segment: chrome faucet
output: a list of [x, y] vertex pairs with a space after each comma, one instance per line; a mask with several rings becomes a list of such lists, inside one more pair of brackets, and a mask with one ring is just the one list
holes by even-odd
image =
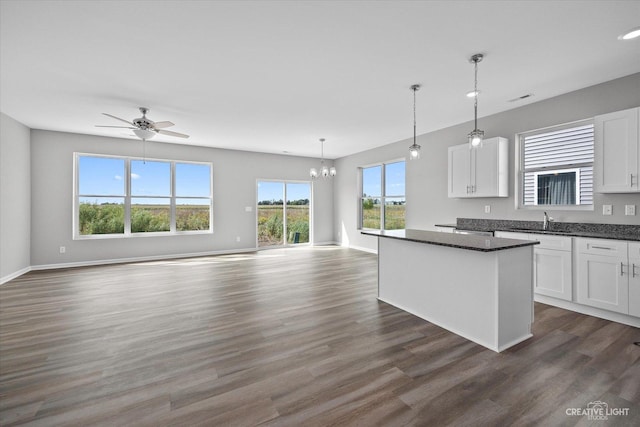
[[544, 212], [543, 225], [543, 230], [549, 230], [550, 226], [550, 222], [553, 221], [553, 218], [550, 218], [547, 213], [548, 212]]

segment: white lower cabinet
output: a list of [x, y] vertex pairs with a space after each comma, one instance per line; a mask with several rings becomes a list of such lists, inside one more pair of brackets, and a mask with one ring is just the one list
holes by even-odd
[[629, 253], [628, 249], [630, 243], [623, 241], [596, 239], [589, 239], [577, 238], [576, 242], [577, 262], [577, 302], [586, 305], [625, 314], [630, 314], [629, 294], [630, 276]]
[[640, 243], [629, 243], [629, 271], [630, 275], [629, 280], [629, 315], [640, 317]]
[[541, 244], [534, 246], [534, 293], [549, 296], [569, 301], [572, 301], [572, 238], [561, 236], [523, 233], [497, 232], [494, 234], [499, 237], [528, 240], [538, 240]]

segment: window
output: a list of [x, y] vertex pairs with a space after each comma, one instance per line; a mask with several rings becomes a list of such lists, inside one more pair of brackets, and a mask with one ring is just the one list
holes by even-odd
[[359, 200], [359, 228], [391, 230], [405, 228], [405, 208], [406, 204], [405, 193], [405, 161], [399, 161], [360, 168], [360, 178], [361, 188]]
[[558, 206], [564, 208], [593, 208], [593, 182], [594, 136], [593, 122], [591, 120], [525, 133], [519, 135], [520, 163], [520, 173], [516, 175], [521, 179], [518, 186], [521, 190], [518, 207], [525, 208]]
[[210, 232], [212, 211], [211, 182], [211, 172], [212, 168], [210, 163], [191, 163], [161, 160], [154, 160], [86, 155], [75, 153], [76, 175], [74, 221], [75, 238], [87, 238], [99, 235], [114, 237], [126, 237], [153, 233], [170, 234], [185, 232]]

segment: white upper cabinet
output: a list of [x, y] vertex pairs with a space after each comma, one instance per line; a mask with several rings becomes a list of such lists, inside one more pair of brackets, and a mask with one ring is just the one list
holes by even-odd
[[640, 192], [640, 158], [639, 121], [640, 107], [625, 110], [594, 117], [594, 124], [595, 129], [594, 150], [595, 158], [594, 169], [595, 192], [603, 193], [623, 193]]
[[470, 150], [468, 144], [453, 146], [448, 148], [448, 198], [457, 198], [498, 197], [508, 197], [508, 139], [499, 137], [483, 140], [483, 147]]

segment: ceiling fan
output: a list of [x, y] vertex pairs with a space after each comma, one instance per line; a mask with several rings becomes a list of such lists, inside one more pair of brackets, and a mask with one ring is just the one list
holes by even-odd
[[101, 113], [107, 116], [128, 124], [130, 126], [116, 126], [96, 125], [96, 127], [123, 128], [133, 130], [134, 134], [143, 140], [151, 139], [157, 134], [183, 138], [189, 138], [189, 135], [163, 129], [174, 126], [174, 123], [167, 121], [155, 122], [147, 118], [146, 115], [149, 111], [149, 109], [145, 107], [139, 107], [142, 117], [129, 121], [107, 113]]

